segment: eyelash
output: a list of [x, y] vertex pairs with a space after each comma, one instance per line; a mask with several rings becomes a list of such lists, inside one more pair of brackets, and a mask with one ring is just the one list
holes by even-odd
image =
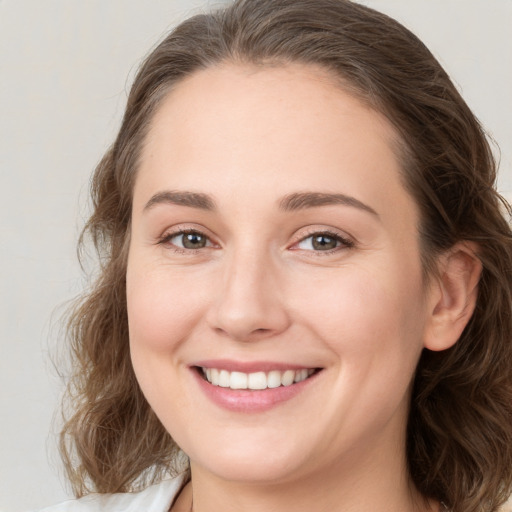
[[[180, 229], [166, 234], [159, 239], [157, 243], [160, 245], [166, 245], [175, 252], [179, 254], [187, 254], [191, 255], [196, 254], [201, 250], [215, 245], [209, 236], [198, 230], [194, 229]], [[305, 236], [293, 243], [293, 247], [315, 236], [333, 239], [339, 244], [335, 248], [327, 250], [306, 250], [310, 253], [320, 257], [332, 254], [341, 250], [352, 249], [356, 244], [351, 240], [331, 231], [325, 230], [316, 230], [310, 232]], [[192, 234], [204, 237], [211, 245], [196, 249], [179, 247], [170, 242], [172, 239], [180, 236], [188, 235], [186, 234]], [[300, 249], [291, 249], [294, 250], [302, 250]]]
[[[302, 242], [314, 237], [322, 237], [333, 239], [339, 244], [335, 248], [327, 250], [307, 250], [312, 254], [319, 257], [330, 255], [339, 252], [339, 251], [353, 248], [356, 244], [351, 240], [339, 234], [328, 230], [315, 230], [310, 232], [305, 236], [301, 237], [298, 241], [293, 244], [293, 246], [296, 246]], [[296, 250], [301, 250], [299, 249], [293, 249]]]
[[167, 233], [160, 238], [157, 243], [160, 245], [166, 245], [175, 252], [179, 254], [195, 254], [204, 248], [194, 249], [181, 247], [177, 246], [171, 242], [172, 239], [177, 237], [182, 236], [189, 234], [194, 234], [206, 238], [207, 242], [210, 242], [210, 246], [206, 246], [210, 248], [213, 244], [208, 236], [199, 230], [195, 229], [179, 229], [173, 232]]

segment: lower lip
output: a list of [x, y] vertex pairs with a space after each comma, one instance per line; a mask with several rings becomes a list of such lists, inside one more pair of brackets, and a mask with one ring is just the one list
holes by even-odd
[[316, 380], [318, 373], [314, 374], [303, 381], [287, 386], [282, 386], [275, 388], [269, 388], [262, 390], [235, 390], [228, 388], [213, 385], [203, 378], [199, 373], [195, 367], [192, 371], [200, 387], [209, 399], [217, 405], [225, 409], [236, 412], [251, 413], [267, 411], [278, 405], [291, 399], [301, 393]]

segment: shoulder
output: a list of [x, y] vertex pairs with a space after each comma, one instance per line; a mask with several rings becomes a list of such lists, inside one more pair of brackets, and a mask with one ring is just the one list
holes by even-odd
[[188, 474], [184, 473], [175, 478], [166, 480], [147, 488], [140, 492], [134, 493], [108, 494], [91, 494], [79, 499], [67, 501], [62, 503], [39, 510], [38, 512], [140, 512], [142, 509], [146, 512], [168, 512], [171, 505], [188, 478]]

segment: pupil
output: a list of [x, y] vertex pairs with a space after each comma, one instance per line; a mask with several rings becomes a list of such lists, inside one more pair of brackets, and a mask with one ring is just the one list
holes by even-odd
[[194, 249], [205, 247], [206, 243], [206, 239], [202, 235], [195, 233], [188, 233], [183, 235], [183, 245], [185, 248]]
[[323, 250], [328, 250], [336, 248], [337, 242], [335, 238], [322, 235], [320, 235], [313, 238], [313, 245], [314, 249]]

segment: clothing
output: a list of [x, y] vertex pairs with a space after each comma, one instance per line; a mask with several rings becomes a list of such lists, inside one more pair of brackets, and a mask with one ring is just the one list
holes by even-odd
[[39, 510], [38, 512], [156, 512], [168, 512], [174, 501], [185, 484], [188, 480], [190, 474], [184, 473], [175, 478], [165, 480], [155, 485], [151, 486], [140, 492], [136, 493], [104, 494], [91, 494], [77, 500], [71, 500]]

